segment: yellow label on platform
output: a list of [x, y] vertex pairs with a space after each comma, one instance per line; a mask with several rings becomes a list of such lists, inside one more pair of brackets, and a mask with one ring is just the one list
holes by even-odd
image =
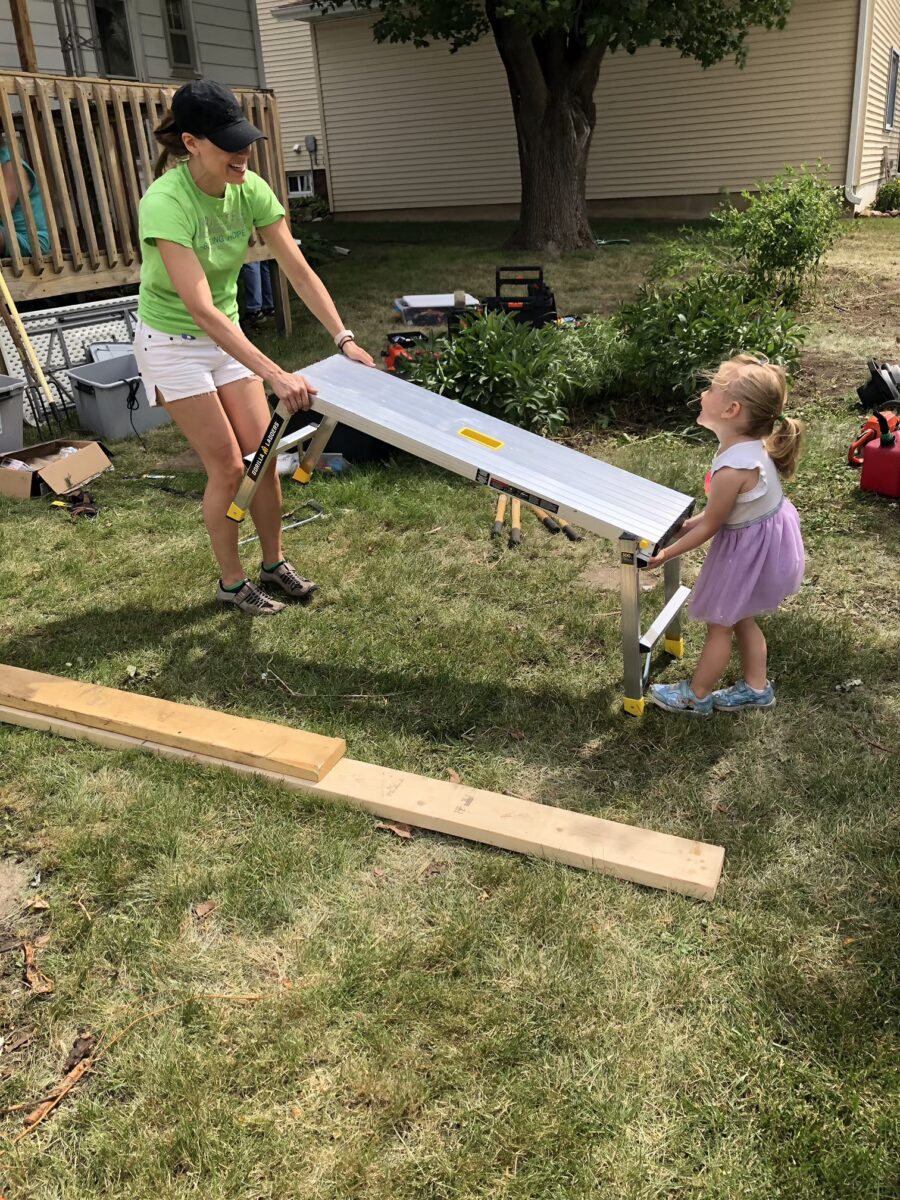
[[504, 444], [503, 442], [478, 431], [468, 428], [464, 428], [458, 431], [458, 435], [464, 437], [488, 448], [495, 450], [501, 448]]

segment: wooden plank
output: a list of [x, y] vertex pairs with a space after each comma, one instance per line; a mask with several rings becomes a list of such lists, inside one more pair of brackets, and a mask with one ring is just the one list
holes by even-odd
[[126, 186], [126, 190], [134, 228], [139, 229], [138, 210], [141, 196], [123, 101], [123, 93], [126, 89], [118, 85], [110, 87], [110, 96], [113, 107], [116, 131], [119, 144], [119, 155], [118, 159]]
[[[75, 96], [81, 118], [83, 135], [102, 227], [108, 265], [113, 268], [119, 263], [119, 254], [106, 189], [105, 175], [94, 132], [94, 120], [91, 110], [90, 99], [83, 85], [75, 85]], [[110, 174], [115, 175], [114, 164], [110, 164], [113, 168]]]
[[12, 20], [20, 62], [21, 70], [32, 73], [37, 72], [38, 68], [37, 56], [27, 6], [27, 0], [10, 0]]
[[35, 91], [42, 120], [49, 157], [49, 162], [54, 182], [56, 197], [62, 209], [63, 219], [69, 241], [69, 250], [74, 271], [79, 272], [83, 269], [84, 261], [80, 245], [77, 225], [70, 199], [68, 184], [65, 176], [47, 84], [42, 80], [34, 80]]
[[347, 751], [343, 740], [201, 708], [7, 666], [0, 666], [0, 704], [42, 715], [73, 720], [79, 724], [241, 763], [252, 767], [278, 771], [297, 777], [319, 781]]
[[131, 235], [131, 220], [121, 174], [118, 168], [118, 157], [108, 114], [107, 105], [109, 100], [108, 89], [99, 84], [94, 85], [94, 99], [97, 116], [97, 126], [103, 151], [107, 165], [118, 227], [118, 238], [125, 263], [131, 265], [135, 259], [135, 252]]
[[62, 270], [64, 261], [55, 212], [55, 207], [44, 164], [44, 155], [35, 120], [32, 99], [27, 93], [21, 80], [16, 79], [16, 88], [21, 107], [23, 124], [31, 167], [34, 171], [43, 201], [50, 243], [50, 255], [54, 271], [58, 272]]
[[149, 187], [153, 180], [153, 171], [152, 158], [147, 139], [140, 93], [130, 88], [128, 94], [129, 106], [131, 111], [133, 128], [145, 184], [141, 194]]
[[74, 181], [74, 185], [81, 217], [81, 222], [87, 246], [87, 253], [92, 269], [96, 271], [99, 266], [99, 249], [94, 227], [94, 218], [90, 208], [70, 103], [70, 89], [58, 79], [56, 86], [62, 121], [69, 152], [69, 162]]
[[130, 266], [121, 265], [114, 270], [105, 268], [105, 256], [101, 255], [99, 270], [78, 273], [67, 263], [64, 271], [58, 274], [48, 274], [38, 277], [26, 272], [19, 280], [9, 276], [6, 282], [15, 301], [42, 299], [68, 295], [75, 291], [114, 288], [130, 285], [139, 282], [140, 264], [136, 261]]
[[343, 758], [319, 783], [117, 733], [0, 704], [0, 721], [96, 743], [110, 749], [135, 750], [261, 776], [293, 790], [306, 791], [356, 806], [387, 820], [397, 820], [445, 834], [605, 874], [616, 878], [709, 901], [715, 899], [724, 860], [724, 848], [462, 785], [431, 779]]

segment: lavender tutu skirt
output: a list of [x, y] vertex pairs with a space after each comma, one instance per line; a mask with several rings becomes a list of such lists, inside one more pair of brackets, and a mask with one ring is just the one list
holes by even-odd
[[775, 611], [786, 598], [799, 590], [804, 575], [805, 557], [798, 516], [793, 504], [786, 499], [775, 513], [753, 524], [738, 528], [721, 527], [714, 537], [691, 595], [687, 613], [693, 618], [710, 624], [730, 626], [745, 618]]

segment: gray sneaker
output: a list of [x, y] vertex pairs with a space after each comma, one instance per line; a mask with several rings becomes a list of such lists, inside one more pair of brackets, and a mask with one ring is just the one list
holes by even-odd
[[772, 685], [767, 681], [765, 688], [761, 690], [752, 689], [743, 679], [729, 688], [717, 690], [712, 693], [712, 703], [715, 710], [720, 711], [736, 712], [748, 709], [768, 709], [774, 707], [776, 702]]
[[245, 580], [241, 587], [235, 591], [226, 590], [220, 579], [217, 591], [217, 600], [224, 605], [234, 607], [254, 617], [266, 617], [275, 615], [284, 609], [284, 604], [274, 600], [261, 590], [249, 580]]
[[290, 599], [303, 602], [308, 601], [317, 588], [317, 584], [303, 578], [288, 561], [283, 560], [268, 571], [263, 565], [260, 570], [260, 582], [264, 585], [271, 585], [279, 587]]

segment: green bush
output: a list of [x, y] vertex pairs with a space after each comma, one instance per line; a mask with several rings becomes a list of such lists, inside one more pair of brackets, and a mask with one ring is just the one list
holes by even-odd
[[885, 212], [900, 210], [900, 179], [895, 179], [881, 185], [878, 190], [873, 207], [876, 211]]
[[812, 170], [788, 167], [770, 181], [760, 185], [758, 194], [741, 193], [748, 206], [741, 211], [729, 203], [712, 215], [723, 240], [735, 252], [737, 265], [746, 271], [750, 285], [755, 292], [787, 306], [798, 304], [815, 281], [821, 258], [837, 238], [843, 205], [840, 191], [829, 184], [820, 167]]
[[506, 313], [491, 313], [470, 322], [451, 338], [439, 337], [433, 343], [434, 353], [398, 361], [398, 370], [407, 378], [433, 391], [543, 434], [556, 433], [568, 420], [568, 402], [572, 393], [573, 378], [561, 349], [563, 331], [555, 326], [536, 328], [517, 323]]
[[635, 303], [622, 307], [616, 319], [627, 342], [620, 384], [622, 391], [641, 395], [646, 399], [692, 396], [705, 373], [715, 369], [720, 362], [739, 352], [762, 353], [792, 373], [796, 368], [805, 331], [791, 312], [757, 295], [745, 275], [723, 272], [706, 272], [672, 290], [644, 288]]
[[327, 200], [319, 196], [310, 196], [290, 199], [288, 207], [290, 223], [298, 226], [313, 221], [320, 221], [330, 216], [330, 208]]

